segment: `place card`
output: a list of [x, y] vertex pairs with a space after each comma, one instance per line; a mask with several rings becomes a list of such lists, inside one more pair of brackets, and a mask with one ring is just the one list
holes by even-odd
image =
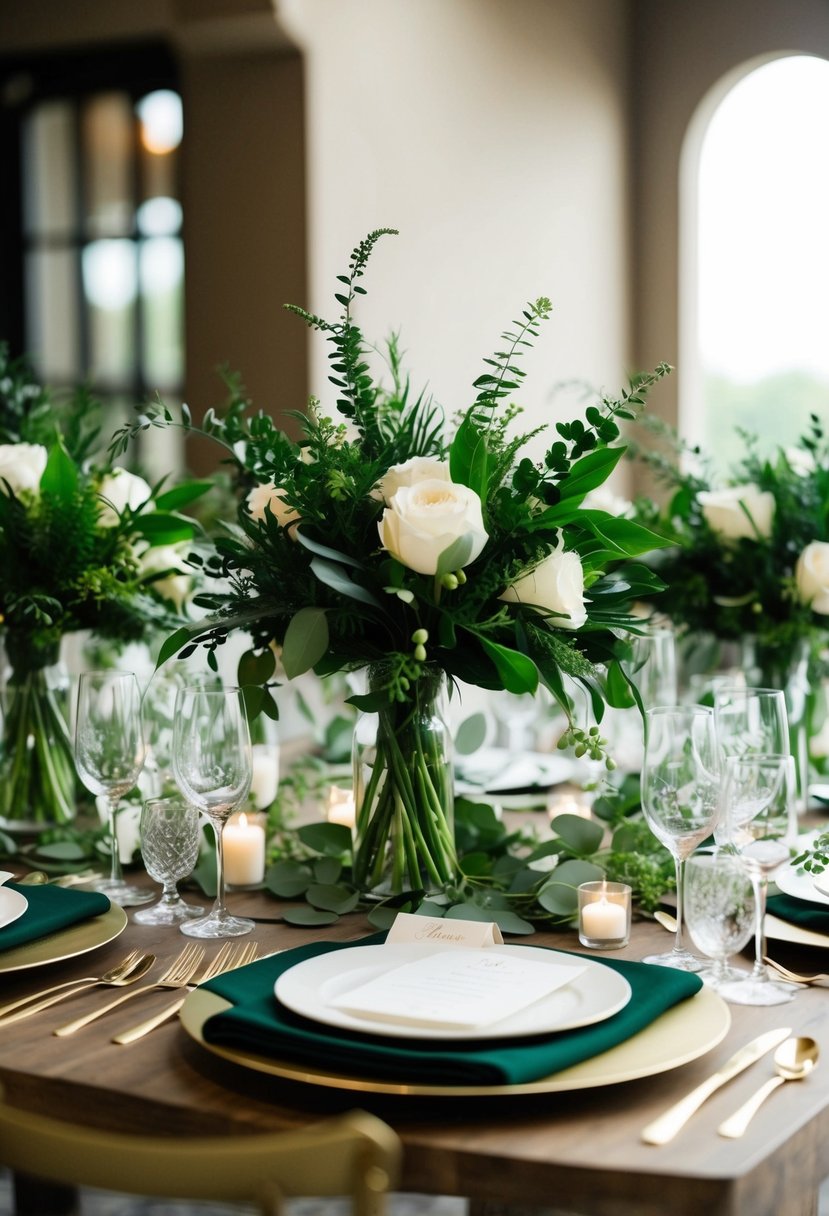
[[423, 943], [433, 945], [437, 948], [446, 947], [479, 948], [503, 944], [503, 937], [497, 924], [490, 922], [435, 918], [400, 912], [396, 917], [386, 939], [386, 945], [396, 945], [408, 943]]
[[582, 966], [521, 959], [516, 953], [506, 954], [498, 950], [461, 948], [437, 951], [396, 967], [331, 1001], [331, 1006], [364, 1019], [417, 1026], [474, 1029], [494, 1024], [531, 1005], [569, 983], [586, 969]]

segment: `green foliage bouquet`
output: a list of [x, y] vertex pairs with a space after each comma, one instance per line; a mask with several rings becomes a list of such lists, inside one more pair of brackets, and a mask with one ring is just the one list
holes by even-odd
[[[556, 425], [557, 436], [537, 464], [521, 451], [536, 432], [509, 434], [520, 411], [509, 400], [525, 376], [520, 361], [552, 309], [547, 298], [529, 304], [474, 384], [473, 404], [449, 426], [426, 393], [413, 393], [394, 337], [388, 342], [386, 379], [374, 376], [370, 351], [353, 313], [368, 258], [385, 229], [372, 232], [354, 251], [335, 298], [342, 311], [335, 323], [288, 306], [330, 343], [331, 374], [340, 420], [326, 416], [315, 399], [301, 418], [302, 439], [296, 444], [265, 413], [252, 413], [238, 391], [221, 417], [209, 412], [200, 428], [223, 443], [238, 472], [239, 520], [219, 537], [206, 573], [226, 581], [222, 590], [197, 598], [213, 615], [176, 633], [162, 649], [162, 658], [204, 643], [211, 659], [231, 629], [244, 628], [252, 635], [253, 649], [243, 660], [239, 683], [250, 685], [250, 708], [274, 712], [266, 687], [274, 672], [274, 643], [289, 679], [311, 669], [319, 674], [366, 669], [369, 687], [350, 701], [379, 720], [371, 764], [358, 805], [355, 868], [362, 888], [378, 887], [391, 854], [390, 889], [439, 887], [457, 876], [446, 762], [426, 724], [434, 721], [435, 696], [442, 679], [531, 694], [542, 681], [572, 719], [568, 739], [600, 760], [604, 755], [597, 727], [588, 732], [575, 725], [567, 677], [587, 687], [599, 720], [606, 692], [594, 665], [616, 666], [631, 620], [629, 602], [662, 586], [652, 572], [628, 559], [659, 545], [659, 538], [639, 524], [582, 507], [585, 496], [608, 478], [622, 454], [618, 423], [639, 413], [646, 390], [669, 370], [663, 365], [619, 398], [588, 407], [585, 419]], [[164, 407], [146, 413], [119, 438], [122, 444], [143, 427], [176, 422]]]
[[98, 435], [93, 420], [98, 405], [82, 392], [63, 416], [64, 431], [56, 423], [62, 412], [48, 410], [49, 394], [37, 384], [25, 364], [9, 362], [4, 349], [0, 352], [0, 465], [0, 632], [7, 666], [0, 745], [0, 816], [7, 822], [62, 823], [75, 814], [75, 774], [66, 720], [48, 670], [56, 663], [62, 637], [84, 629], [102, 637], [127, 641], [143, 637], [149, 627], [168, 631], [177, 622], [181, 572], [175, 546], [192, 540], [196, 527], [178, 510], [210, 487], [208, 482], [183, 484], [166, 491], [121, 468], [96, 466], [89, 453]]

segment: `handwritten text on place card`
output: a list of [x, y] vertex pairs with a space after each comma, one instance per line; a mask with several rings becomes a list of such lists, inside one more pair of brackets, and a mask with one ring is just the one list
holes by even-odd
[[437, 947], [447, 946], [471, 948], [504, 944], [500, 928], [493, 922], [434, 918], [399, 912], [386, 938], [386, 945], [421, 942], [431, 944]]

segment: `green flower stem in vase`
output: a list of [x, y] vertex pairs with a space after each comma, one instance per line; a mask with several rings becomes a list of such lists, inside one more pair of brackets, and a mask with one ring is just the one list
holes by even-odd
[[[453, 786], [451, 740], [444, 716], [445, 678], [442, 671], [427, 669], [411, 686], [406, 700], [389, 702], [376, 713], [362, 714], [355, 729], [353, 758], [356, 813], [353, 880], [363, 893], [383, 896], [410, 890], [437, 891], [458, 878], [453, 828]], [[382, 663], [369, 669], [369, 693], [386, 687]]]
[[48, 666], [31, 666], [19, 661], [9, 674], [2, 696], [2, 726], [0, 730], [0, 823], [12, 830], [33, 830], [43, 826], [68, 822], [75, 817], [77, 788], [72, 743], [64, 708], [65, 694], [55, 679], [55, 668]]
[[809, 777], [808, 740], [808, 666], [809, 646], [805, 639], [796, 639], [791, 646], [776, 646], [764, 645], [756, 637], [745, 637], [742, 644], [741, 664], [747, 681], [752, 686], [782, 690], [785, 696], [789, 733], [790, 751], [795, 760], [797, 779], [797, 807], [799, 814], [807, 810]]

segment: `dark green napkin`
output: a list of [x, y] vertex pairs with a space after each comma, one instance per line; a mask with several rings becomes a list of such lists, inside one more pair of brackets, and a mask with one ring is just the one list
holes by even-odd
[[798, 926], [829, 935], [829, 906], [811, 902], [783, 894], [768, 897], [766, 910], [780, 919]]
[[17, 920], [0, 929], [0, 952], [22, 946], [70, 927], [75, 924], [107, 912], [110, 906], [109, 898], [101, 893], [69, 890], [52, 885], [20, 885], [7, 882], [6, 886], [23, 894], [28, 902], [28, 909]]
[[439, 1045], [435, 1040], [393, 1039], [349, 1032], [298, 1017], [277, 1004], [273, 989], [278, 976], [300, 962], [334, 950], [382, 942], [383, 934], [355, 943], [319, 943], [290, 950], [212, 979], [202, 986], [233, 1003], [233, 1008], [208, 1018], [203, 1028], [204, 1039], [210, 1043], [347, 1074], [426, 1084], [490, 1085], [517, 1084], [542, 1078], [603, 1052], [635, 1035], [669, 1008], [697, 992], [701, 986], [698, 976], [668, 968], [627, 961], [596, 960], [622, 974], [631, 983], [632, 998], [624, 1009], [600, 1023], [570, 1031], [524, 1039]]

